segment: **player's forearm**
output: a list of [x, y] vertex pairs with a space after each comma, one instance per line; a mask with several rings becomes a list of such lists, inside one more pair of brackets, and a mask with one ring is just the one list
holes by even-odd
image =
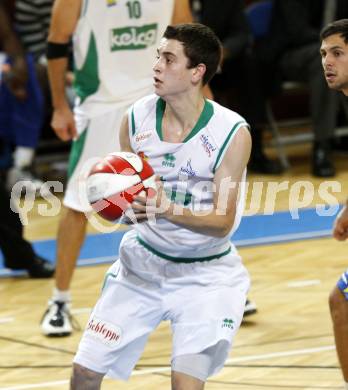
[[193, 18], [190, 6], [189, 0], [175, 0], [174, 5], [173, 13], [172, 17], [171, 24], [189, 23], [193, 23]]
[[193, 211], [184, 207], [172, 204], [166, 214], [166, 219], [175, 224], [193, 231], [199, 233], [216, 237], [224, 237], [229, 233], [233, 225], [235, 216], [235, 211], [221, 215], [217, 209], [201, 211]]
[[68, 58], [60, 58], [56, 59], [48, 60], [48, 73], [52, 98], [52, 102], [54, 109], [59, 109], [69, 107], [68, 101], [65, 93], [66, 75], [68, 62]]

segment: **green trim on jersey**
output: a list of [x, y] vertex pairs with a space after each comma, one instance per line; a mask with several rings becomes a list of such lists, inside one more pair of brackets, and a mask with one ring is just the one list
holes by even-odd
[[85, 61], [83, 65], [80, 69], [75, 69], [74, 74], [75, 74], [74, 87], [76, 93], [80, 98], [82, 103], [89, 96], [94, 94], [98, 89], [100, 84], [100, 80], [98, 76], [98, 55], [96, 43], [96, 40], [93, 33], [91, 33], [89, 42], [88, 49]]
[[134, 106], [132, 107], [131, 118], [131, 122], [132, 136], [134, 136], [136, 131], [135, 121], [134, 112]]
[[[192, 138], [203, 128], [207, 125], [214, 113], [214, 109], [213, 104], [206, 100], [201, 114], [195, 126], [183, 141], [183, 142], [187, 142]], [[162, 123], [166, 105], [166, 102], [162, 98], [158, 98], [156, 105], [156, 130], [159, 137], [162, 142], [163, 140]]]
[[162, 128], [162, 123], [165, 109], [166, 105], [165, 101], [163, 99], [159, 98], [157, 101], [156, 106], [156, 130], [159, 137], [161, 141], [163, 141]]
[[195, 126], [184, 140], [183, 142], [186, 142], [196, 135], [198, 132], [206, 126], [213, 115], [214, 113], [214, 109], [212, 103], [211, 103], [206, 100], [205, 101], [204, 107], [200, 116]]
[[104, 289], [106, 284], [109, 277], [115, 278], [119, 275], [117, 274], [119, 273], [115, 274], [111, 272], [107, 272], [105, 275], [103, 283], [101, 290], [102, 292]]
[[213, 167], [213, 173], [215, 173], [216, 167], [217, 167], [224, 152], [228, 144], [230, 139], [239, 126], [243, 123], [245, 123], [244, 121], [240, 121], [235, 124], [226, 138], [219, 152], [215, 163]]
[[86, 138], [87, 133], [87, 129], [86, 128], [77, 140], [73, 142], [70, 153], [68, 167], [68, 177], [69, 179], [72, 175], [78, 163], [83, 150]]
[[87, 12], [88, 4], [89, 0], [85, 0], [83, 6], [81, 13], [81, 16], [84, 16]]
[[148, 250], [159, 257], [163, 258], [163, 259], [179, 263], [192, 263], [197, 262], [208, 261], [221, 258], [222, 257], [226, 255], [231, 251], [231, 247], [230, 247], [226, 250], [223, 252], [218, 254], [205, 257], [195, 258], [186, 258], [174, 257], [166, 255], [158, 251], [145, 242], [138, 236], [136, 238], [138, 242]]

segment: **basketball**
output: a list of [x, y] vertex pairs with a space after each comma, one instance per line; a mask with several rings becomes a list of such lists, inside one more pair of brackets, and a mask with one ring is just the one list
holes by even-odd
[[155, 177], [153, 169], [147, 161], [136, 154], [128, 152], [116, 152], [108, 155], [93, 166], [87, 179], [87, 194], [88, 200], [93, 208], [100, 216], [109, 221], [115, 221], [120, 218], [130, 203], [132, 203], [135, 195], [139, 194], [152, 197], [155, 193]]

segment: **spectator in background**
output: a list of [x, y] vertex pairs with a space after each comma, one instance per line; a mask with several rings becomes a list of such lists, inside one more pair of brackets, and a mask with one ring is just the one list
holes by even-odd
[[[25, 269], [31, 278], [48, 278], [53, 276], [54, 272], [54, 266], [49, 262], [36, 254], [31, 244], [23, 238], [23, 228], [18, 213], [14, 211], [15, 205], [11, 202], [10, 195], [6, 189], [4, 184], [0, 178], [0, 249], [3, 254], [5, 267], [15, 270]], [[0, 142], [0, 154], [1, 152], [1, 140]]]
[[251, 158], [249, 164], [249, 169], [255, 172], [265, 174], [279, 174], [283, 170], [279, 162], [269, 159], [264, 152], [263, 148], [262, 133], [266, 120], [265, 93], [261, 82], [262, 76], [256, 59], [251, 49], [252, 38], [249, 26], [244, 11], [244, 0], [219, 0], [218, 4], [213, 0], [192, 0], [192, 6], [196, 17], [198, 21], [212, 28], [222, 42], [223, 46], [223, 62], [221, 72], [214, 76], [210, 84], [217, 101], [222, 92], [232, 87], [236, 90], [238, 110], [246, 119], [250, 125], [253, 144]]
[[270, 75], [270, 78], [274, 80], [275, 71], [279, 71], [280, 81], [296, 81], [309, 83], [310, 91], [310, 107], [314, 136], [312, 159], [312, 175], [319, 177], [330, 177], [335, 175], [335, 169], [331, 155], [331, 147], [336, 121], [339, 100], [337, 92], [328, 89], [323, 75], [320, 58], [318, 54], [320, 45], [319, 38], [319, 33], [323, 25], [337, 17], [341, 18], [348, 14], [348, 2], [344, 0], [274, 0], [273, 10], [270, 33], [264, 43], [263, 52], [263, 57]]
[[31, 54], [34, 58], [36, 63], [46, 65], [46, 54], [47, 39], [51, 16], [51, 13], [54, 0], [15, 0], [14, 17], [14, 25], [20, 40], [26, 52]]
[[[43, 66], [36, 63], [40, 53], [37, 42], [33, 44], [32, 48], [23, 46], [10, 18], [8, 10], [3, 1], [0, 11], [0, 40], [2, 48], [6, 55], [2, 68], [2, 81], [0, 87], [0, 133], [7, 144], [14, 148], [13, 159], [13, 166], [8, 170], [7, 185], [9, 190], [18, 180], [29, 180], [38, 192], [44, 183], [33, 175], [32, 165], [44, 118], [44, 102], [43, 87], [38, 80], [44, 80], [43, 71]], [[17, 0], [15, 4], [15, 14], [20, 20], [21, 11], [24, 25], [25, 36], [30, 36], [31, 25], [35, 25], [31, 15], [39, 9], [41, 19], [43, 10], [47, 13], [48, 19], [50, 14], [48, 8], [37, 7], [39, 5], [27, 1]], [[45, 33], [40, 24], [40, 33]], [[36, 30], [32, 35], [38, 36]], [[42, 41], [45, 45], [45, 37]]]

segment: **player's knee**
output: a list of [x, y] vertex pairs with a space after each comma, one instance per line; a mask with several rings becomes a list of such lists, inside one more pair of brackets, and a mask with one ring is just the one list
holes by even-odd
[[337, 287], [335, 287], [330, 294], [329, 299], [329, 305], [332, 318], [335, 323], [339, 322], [340, 320], [343, 315], [344, 310], [343, 305], [347, 305], [348, 303], [343, 294]]
[[171, 389], [174, 390], [203, 390], [204, 388], [204, 381], [199, 380], [199, 379], [187, 374], [185, 374], [181, 372], [172, 371]]
[[225, 340], [221, 340], [214, 345], [196, 354], [181, 355], [173, 358], [171, 366], [172, 368], [172, 390], [178, 390], [185, 389], [199, 390], [204, 388], [204, 384], [208, 377], [217, 372], [223, 365], [227, 357], [230, 344]]
[[104, 375], [91, 370], [78, 364], [74, 363], [73, 366], [73, 370], [70, 383], [70, 390], [99, 390]]
[[66, 217], [69, 218], [81, 221], [85, 221], [86, 219], [86, 215], [82, 212], [78, 210], [73, 209], [68, 207], [66, 207], [65, 214]]

